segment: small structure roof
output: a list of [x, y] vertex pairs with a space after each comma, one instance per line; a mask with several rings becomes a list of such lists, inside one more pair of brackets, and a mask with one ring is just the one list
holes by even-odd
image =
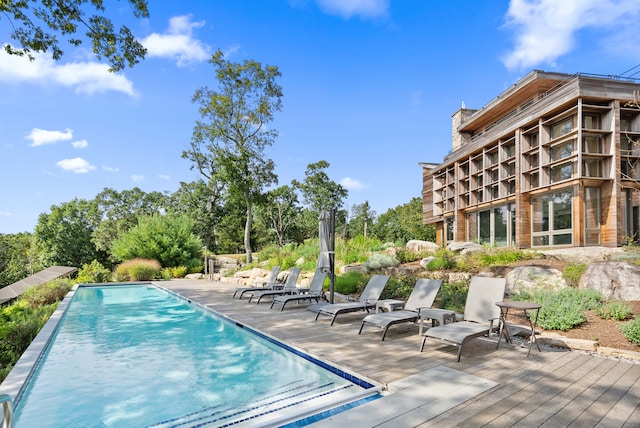
[[57, 266], [53, 266], [0, 289], [0, 305], [19, 296], [31, 287], [37, 286], [62, 277], [71, 275], [78, 270], [76, 267]]

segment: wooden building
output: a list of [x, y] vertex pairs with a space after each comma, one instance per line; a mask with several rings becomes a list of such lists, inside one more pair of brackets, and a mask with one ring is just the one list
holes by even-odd
[[584, 74], [572, 75], [539, 71], [532, 71], [479, 110], [462, 108], [452, 116], [452, 151], [441, 164], [422, 163], [423, 175], [423, 223], [435, 225], [439, 245], [451, 241], [472, 241], [498, 246], [514, 246], [520, 248], [598, 246], [618, 247], [640, 237], [640, 110], [633, 100], [640, 90], [640, 79]]

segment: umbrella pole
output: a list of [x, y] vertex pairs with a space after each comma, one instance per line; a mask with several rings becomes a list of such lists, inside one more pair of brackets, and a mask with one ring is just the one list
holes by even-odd
[[335, 208], [332, 208], [330, 214], [330, 246], [329, 251], [330, 273], [330, 303], [333, 304], [334, 302], [335, 275], [335, 215], [336, 211]]

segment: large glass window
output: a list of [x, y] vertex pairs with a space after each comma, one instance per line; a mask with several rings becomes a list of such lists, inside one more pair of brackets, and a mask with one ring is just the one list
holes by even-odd
[[573, 129], [573, 117], [570, 117], [562, 121], [556, 123], [551, 126], [551, 138], [554, 139], [566, 134], [570, 133]]
[[502, 206], [494, 209], [494, 242], [493, 240], [495, 246], [508, 246], [508, 236], [507, 231], [508, 217], [510, 212], [507, 210], [507, 206]]
[[454, 239], [454, 218], [450, 217], [452, 218], [447, 218], [445, 221], [445, 226], [446, 240], [449, 241], [453, 241]]
[[533, 196], [531, 201], [533, 222], [532, 227], [532, 246], [560, 245], [571, 245], [573, 234], [573, 189], [567, 189], [561, 191], [550, 193], [545, 195]]
[[583, 162], [583, 177], [602, 177], [601, 164], [601, 159], [585, 158]]
[[601, 224], [600, 215], [601, 211], [600, 206], [600, 188], [594, 187], [585, 187], [584, 193], [585, 207], [585, 246], [595, 246], [600, 245], [600, 237], [601, 235], [600, 230]]
[[573, 141], [568, 141], [557, 145], [551, 148], [550, 157], [552, 161], [560, 160], [573, 155], [574, 149], [574, 145]]
[[[481, 243], [497, 246], [506, 246], [515, 244], [515, 205], [509, 204], [494, 208], [489, 210], [481, 211], [477, 213], [477, 235]], [[469, 224], [475, 223], [470, 221]]]
[[584, 114], [583, 115], [583, 126], [581, 126], [585, 129], [600, 129], [600, 117], [598, 114], [594, 113], [586, 113]]
[[550, 173], [551, 182], [553, 183], [562, 181], [567, 180], [572, 178], [574, 173], [574, 166], [573, 162], [568, 162], [570, 163], [566, 163], [556, 166], [552, 167]]
[[583, 152], [591, 154], [594, 153], [602, 153], [602, 149], [601, 140], [599, 136], [585, 136], [583, 142]]

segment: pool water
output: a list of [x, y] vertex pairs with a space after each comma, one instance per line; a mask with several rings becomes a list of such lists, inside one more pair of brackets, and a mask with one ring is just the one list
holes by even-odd
[[230, 424], [253, 426], [295, 420], [295, 414], [326, 407], [331, 402], [342, 403], [364, 396], [371, 385], [360, 385], [234, 324], [185, 300], [150, 285], [79, 287], [65, 313], [53, 339], [16, 403], [14, 427], [53, 427], [222, 426]]

